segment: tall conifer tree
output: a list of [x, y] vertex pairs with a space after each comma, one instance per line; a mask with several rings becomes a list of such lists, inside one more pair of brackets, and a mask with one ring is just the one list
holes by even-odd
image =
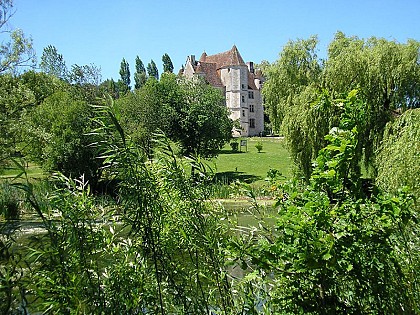
[[171, 59], [167, 53], [166, 53], [162, 56], [163, 68], [164, 72], [174, 73], [173, 72], [173, 68], [174, 70], [173, 64], [171, 60]]
[[[126, 91], [122, 91], [124, 92], [128, 91], [131, 89], [130, 85], [131, 81], [130, 76], [129, 64], [123, 57], [121, 64], [120, 70], [119, 73], [121, 77], [121, 83], [119, 84], [121, 87], [123, 86], [121, 85], [125, 86]], [[122, 85], [120, 84], [122, 83]]]
[[146, 70], [142, 61], [139, 57], [138, 55], [135, 60], [136, 67], [136, 71], [134, 75], [135, 85], [135, 89], [138, 89], [142, 87], [145, 83], [147, 79], [147, 77]]
[[147, 66], [147, 70], [149, 77], [154, 77], [158, 80], [159, 79], [159, 75], [157, 67], [154, 61], [152, 59], [151, 61]]

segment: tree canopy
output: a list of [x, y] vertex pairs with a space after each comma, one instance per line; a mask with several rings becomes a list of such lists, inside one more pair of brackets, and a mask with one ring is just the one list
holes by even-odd
[[91, 145], [94, 141], [93, 137], [87, 135], [92, 129], [92, 109], [85, 101], [75, 99], [73, 95], [68, 92], [62, 91], [54, 93], [50, 96], [27, 117], [25, 131], [23, 140], [26, 144], [24, 147], [25, 153], [42, 166], [46, 171], [60, 171], [65, 175], [73, 178], [77, 178], [82, 175], [94, 185], [99, 178], [100, 169], [99, 171], [100, 161], [96, 155], [95, 148]]
[[164, 73], [159, 81], [155, 80], [149, 80], [139, 89], [116, 101], [116, 105], [120, 112], [122, 126], [135, 142], [139, 144], [150, 154], [152, 146], [151, 140], [156, 132], [164, 132], [170, 139], [179, 143], [181, 148], [182, 154], [187, 155], [207, 157], [216, 155], [219, 149], [231, 138], [232, 122], [229, 117], [224, 101], [222, 93], [218, 90], [199, 80], [197, 81], [184, 80], [171, 73]]
[[219, 150], [230, 140], [233, 126], [233, 123], [229, 116], [222, 93], [217, 89], [200, 80], [186, 80], [181, 83], [182, 91], [185, 102], [178, 112], [178, 121], [175, 121], [179, 126], [178, 132], [173, 137], [180, 142], [182, 146], [184, 155], [211, 157], [217, 155]]
[[134, 143], [141, 146], [147, 154], [151, 154], [152, 144], [152, 139], [155, 133], [162, 131], [167, 133], [169, 129], [170, 113], [170, 109], [164, 101], [166, 93], [166, 85], [162, 82], [155, 80], [148, 80], [141, 88], [137, 89], [134, 93], [130, 93], [116, 101], [115, 104], [119, 111], [121, 120], [120, 122], [127, 135], [129, 135]]

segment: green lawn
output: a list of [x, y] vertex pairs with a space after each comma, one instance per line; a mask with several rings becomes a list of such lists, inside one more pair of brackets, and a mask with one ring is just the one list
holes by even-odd
[[[7, 166], [0, 170], [0, 179], [3, 178], [12, 178], [16, 176], [20, 173], [20, 171], [11, 161]], [[41, 178], [45, 176], [45, 175], [41, 167], [33, 163], [28, 163], [27, 166], [26, 171], [29, 177], [32, 178]]]
[[[261, 181], [265, 179], [269, 170], [274, 169], [278, 170], [287, 178], [291, 178], [292, 173], [291, 170], [292, 163], [288, 152], [285, 147], [283, 138], [247, 138], [248, 143], [247, 147], [241, 147], [241, 152], [233, 152], [229, 144], [226, 145], [217, 158], [213, 159], [212, 162], [219, 178], [224, 179], [238, 179], [242, 181], [251, 182]], [[258, 142], [262, 142], [263, 148], [259, 154], [255, 146]]]
[[[237, 179], [244, 182], [261, 182], [267, 177], [267, 172], [271, 169], [275, 169], [279, 171], [287, 178], [291, 178], [291, 160], [284, 144], [284, 140], [280, 138], [272, 138], [266, 137], [260, 138], [257, 137], [253, 138], [247, 138], [247, 147], [241, 147], [241, 152], [233, 152], [229, 144], [225, 146], [217, 158], [210, 160], [209, 164], [221, 180], [226, 182]], [[29, 162], [27, 170], [29, 177], [34, 178], [39, 178], [45, 176], [41, 168], [37, 165]], [[0, 178], [11, 178], [17, 175], [19, 171], [11, 162], [0, 174]], [[259, 154], [255, 146], [258, 142], [262, 142], [263, 148]]]

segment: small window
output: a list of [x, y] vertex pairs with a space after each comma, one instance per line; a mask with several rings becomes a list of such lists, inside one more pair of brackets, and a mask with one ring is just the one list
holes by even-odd
[[249, 106], [249, 110], [250, 112], [254, 112], [254, 104], [250, 104]]
[[241, 96], [242, 100], [242, 103], [245, 103], [245, 96], [243, 95]]
[[249, 99], [254, 99], [254, 92], [253, 91], [249, 91], [248, 94]]
[[245, 110], [242, 110], [242, 116], [245, 117]]
[[241, 85], [243, 90], [244, 88], [245, 90], [245, 85], [244, 84]]
[[249, 127], [251, 128], [255, 128], [255, 119], [252, 119], [252, 117], [249, 121]]

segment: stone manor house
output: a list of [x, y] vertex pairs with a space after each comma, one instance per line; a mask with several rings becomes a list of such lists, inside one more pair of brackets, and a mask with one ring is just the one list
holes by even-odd
[[255, 70], [252, 62], [245, 63], [240, 54], [235, 44], [231, 50], [213, 55], [207, 55], [204, 51], [199, 60], [196, 60], [194, 55], [188, 56], [185, 67], [181, 70], [183, 75], [188, 78], [192, 78], [196, 76], [204, 78], [209, 84], [222, 90], [224, 94], [227, 106], [231, 113], [229, 118], [240, 121], [241, 131], [234, 131], [234, 136], [256, 136], [261, 134], [264, 129], [264, 111], [262, 101], [261, 91], [263, 80], [261, 71]]

